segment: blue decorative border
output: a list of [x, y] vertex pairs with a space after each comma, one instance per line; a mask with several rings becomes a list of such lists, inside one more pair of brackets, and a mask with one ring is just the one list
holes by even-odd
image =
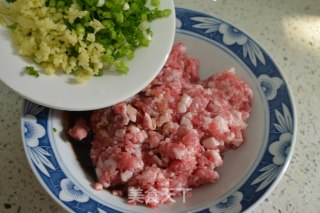
[[[264, 197], [267, 191], [272, 188], [285, 170], [291, 158], [296, 130], [296, 123], [295, 112], [290, 90], [279, 70], [267, 53], [254, 41], [250, 37], [231, 25], [221, 20], [205, 14], [198, 12], [180, 8], [176, 8], [177, 28], [183, 31], [189, 31], [217, 42], [233, 53], [252, 71], [260, 85], [268, 102], [270, 117], [269, 127], [270, 131], [267, 147], [268, 147], [259, 163], [245, 183], [238, 188], [229, 196], [221, 202], [207, 209], [202, 210], [199, 212], [241, 212], [246, 210], [251, 207]], [[95, 212], [99, 213], [110, 212], [120, 212], [104, 205], [94, 200], [76, 186], [65, 174], [60, 167], [51, 146], [47, 130], [48, 130], [49, 109], [30, 102], [26, 101], [24, 107], [22, 121], [23, 139], [25, 151], [31, 166], [39, 179], [47, 191], [67, 209], [76, 212]]]

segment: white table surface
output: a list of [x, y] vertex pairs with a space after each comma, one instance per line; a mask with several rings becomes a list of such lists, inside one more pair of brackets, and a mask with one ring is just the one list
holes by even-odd
[[[277, 186], [267, 198], [252, 211], [257, 213], [304, 212], [309, 213], [320, 212], [320, 172], [319, 167], [320, 157], [320, 97], [320, 0], [314, 0], [192, 0], [175, 0], [176, 6], [190, 8], [202, 11], [220, 18], [236, 26], [254, 38], [273, 58], [284, 74], [292, 90], [297, 110], [298, 129], [294, 154], [287, 171]], [[27, 162], [23, 149], [20, 136], [20, 115], [23, 100], [0, 81], [0, 208], [0, 212], [25, 212], [29, 213], [48, 212], [65, 212], [62, 208], [56, 204], [40, 185], [33, 174]]]

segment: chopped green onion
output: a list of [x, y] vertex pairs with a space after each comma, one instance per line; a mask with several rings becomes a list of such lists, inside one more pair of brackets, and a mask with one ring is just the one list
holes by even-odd
[[169, 9], [164, 9], [162, 12], [162, 17], [167, 17], [171, 15], [171, 10]]
[[150, 41], [147, 39], [142, 39], [141, 41], [141, 45], [146, 47], [149, 46]]
[[110, 64], [114, 62], [114, 57], [110, 55], [105, 54], [105, 55], [102, 56], [102, 60], [106, 63]]
[[78, 42], [74, 47], [75, 51], [79, 52], [80, 46], [80, 44]]
[[73, 68], [71, 74], [75, 75], [75, 76], [79, 75], [80, 71], [78, 67], [74, 67], [76, 68]]
[[65, 5], [65, 2], [60, 0], [59, 0], [56, 5], [56, 8], [59, 9], [63, 9]]
[[119, 73], [123, 74], [127, 74], [129, 70], [129, 68], [126, 62], [118, 60], [116, 61], [115, 62], [116, 69]]
[[13, 24], [7, 26], [7, 28], [12, 29], [10, 30], [15, 30], [17, 26], [17, 23], [13, 23]]
[[133, 50], [128, 50], [127, 54], [127, 58], [130, 60], [132, 60], [134, 58], [134, 54], [135, 55]]
[[103, 18], [112, 18], [112, 13], [110, 12], [103, 12]]
[[47, 3], [50, 8], [55, 8], [56, 6], [56, 0], [49, 0], [49, 2]]
[[110, 38], [112, 39], [116, 39], [117, 37], [117, 32], [113, 30], [110, 32]]
[[103, 76], [104, 72], [104, 71], [105, 70], [101, 69], [97, 71], [99, 72], [93, 76]]
[[160, 1], [158, 0], [151, 0], [151, 6], [158, 7], [160, 5]]
[[34, 76], [38, 78], [39, 76], [39, 72], [35, 70], [35, 68], [31, 66], [27, 66], [26, 68], [25, 66], [25, 72], [29, 75]]
[[120, 24], [123, 23], [124, 19], [123, 14], [121, 13], [115, 13], [113, 16], [115, 17], [115, 21]]
[[104, 20], [101, 22], [104, 27], [108, 29], [109, 28], [113, 28], [115, 25], [113, 21], [109, 20]]
[[73, 0], [64, 0], [66, 6], [69, 7], [73, 4]]
[[57, 131], [57, 129], [56, 128], [52, 128], [53, 132], [56, 133]]
[[133, 4], [132, 2], [130, 9], [132, 12], [136, 12], [139, 8], [137, 4], [134, 2]]
[[90, 21], [91, 20], [90, 13], [88, 10], [86, 14], [82, 19], [82, 21], [85, 23]]
[[146, 21], [148, 16], [146, 15], [148, 14], [145, 13], [141, 14], [141, 17], [142, 21]]
[[78, 35], [85, 35], [86, 31], [84, 26], [82, 24], [78, 23], [75, 25], [75, 29]]
[[87, 5], [94, 6], [95, 8], [96, 4], [97, 6], [98, 0], [84, 0], [84, 1]]

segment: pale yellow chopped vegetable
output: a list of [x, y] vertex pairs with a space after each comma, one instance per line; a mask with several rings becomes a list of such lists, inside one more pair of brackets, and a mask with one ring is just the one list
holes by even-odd
[[[88, 25], [94, 27], [94, 32], [87, 34], [85, 38], [77, 33], [74, 29], [68, 29], [65, 23], [66, 18], [71, 24], [78, 18], [84, 17], [88, 11], [80, 11], [75, 4], [71, 5], [65, 15], [57, 11], [57, 9], [46, 7], [45, 0], [17, 0], [8, 7], [1, 3], [0, 6], [0, 22], [3, 26], [10, 24], [4, 19], [6, 18], [12, 23], [16, 23], [16, 27], [12, 31], [13, 41], [18, 47], [20, 54], [31, 58], [42, 67], [43, 71], [47, 74], [54, 74], [58, 72], [63, 72], [68, 74], [74, 71], [75, 69], [80, 70], [76, 79], [79, 82], [84, 82], [90, 77], [97, 74], [103, 67], [103, 63], [101, 59], [105, 51], [104, 47], [100, 44], [95, 42], [95, 33], [104, 28], [102, 24], [97, 20], [90, 21]], [[70, 49], [74, 48], [76, 45], [80, 45], [79, 53], [76, 57], [69, 54]]]

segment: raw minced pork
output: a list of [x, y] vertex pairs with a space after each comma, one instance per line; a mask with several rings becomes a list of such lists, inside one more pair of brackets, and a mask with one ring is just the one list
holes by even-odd
[[[109, 188], [119, 185], [124, 185], [123, 190], [115, 191], [121, 195], [128, 195], [128, 188], [132, 187], [142, 190], [143, 197], [138, 200], [128, 200], [132, 204], [139, 202], [155, 207], [163, 203], [170, 203], [172, 197], [182, 194], [181, 190], [215, 182], [220, 177], [215, 170], [223, 164], [222, 153], [227, 150], [239, 147], [245, 141], [246, 122], [249, 116], [253, 94], [248, 85], [236, 76], [233, 69], [226, 70], [214, 75], [203, 81], [199, 79], [199, 61], [186, 55], [186, 47], [181, 43], [176, 43], [173, 48], [169, 58], [161, 72], [155, 80], [141, 92], [131, 99], [108, 108], [94, 111], [91, 118], [91, 127], [94, 134], [91, 152], [91, 156], [99, 182], [93, 185], [96, 189]], [[79, 135], [86, 131], [83, 127], [79, 129]], [[72, 136], [77, 137], [76, 131]]]

